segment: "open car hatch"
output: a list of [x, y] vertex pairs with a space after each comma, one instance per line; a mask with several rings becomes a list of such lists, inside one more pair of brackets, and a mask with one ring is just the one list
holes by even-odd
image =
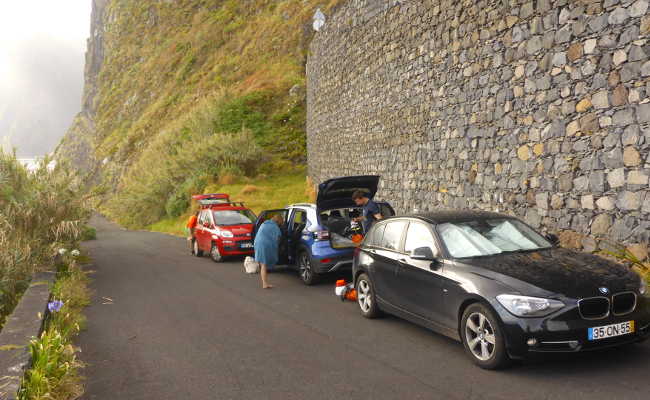
[[335, 178], [326, 181], [320, 184], [316, 204], [319, 211], [342, 208], [357, 207], [352, 199], [352, 195], [355, 191], [360, 190], [367, 193], [368, 198], [373, 199], [378, 189], [378, 185], [380, 177], [376, 175], [369, 175], [365, 176], [355, 176]]

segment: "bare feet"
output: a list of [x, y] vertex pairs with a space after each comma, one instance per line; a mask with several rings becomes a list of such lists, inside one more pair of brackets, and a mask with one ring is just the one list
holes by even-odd
[[269, 285], [263, 286], [263, 289], [269, 289], [274, 287], [273, 285], [267, 284]]

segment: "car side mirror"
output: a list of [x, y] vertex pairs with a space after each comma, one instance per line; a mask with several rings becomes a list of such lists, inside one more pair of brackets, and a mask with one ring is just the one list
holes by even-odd
[[548, 234], [547, 233], [546, 238], [553, 246], [558, 246], [560, 245], [560, 241], [559, 237], [555, 234]]
[[436, 259], [431, 248], [429, 247], [420, 247], [415, 249], [414, 249], [412, 253], [411, 258], [417, 260], [428, 260], [432, 261]]

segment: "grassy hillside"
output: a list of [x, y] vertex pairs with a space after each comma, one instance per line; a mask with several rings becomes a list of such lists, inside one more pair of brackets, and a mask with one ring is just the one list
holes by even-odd
[[293, 165], [305, 164], [305, 64], [307, 46], [312, 34], [311, 19], [318, 5], [327, 13], [342, 0], [261, 0], [239, 1], [192, 0], [155, 2], [136, 2], [129, 0], [110, 0], [103, 16], [103, 47], [105, 55], [94, 90], [92, 124], [78, 121], [60, 146], [73, 149], [84, 143], [90, 143], [95, 167], [99, 169], [100, 180], [110, 191], [109, 201], [104, 204], [104, 211], [122, 224], [133, 227], [147, 226], [163, 218], [174, 218], [186, 211], [187, 202], [182, 198], [188, 191], [197, 192], [219, 181], [221, 175], [254, 177], [261, 173], [275, 173], [288, 162]]

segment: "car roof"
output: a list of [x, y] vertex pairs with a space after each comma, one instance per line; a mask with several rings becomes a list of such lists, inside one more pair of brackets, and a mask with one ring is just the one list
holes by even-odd
[[425, 220], [432, 223], [438, 224], [452, 222], [460, 222], [479, 219], [506, 218], [516, 218], [516, 217], [509, 215], [494, 212], [467, 210], [440, 210], [442, 211], [425, 212], [393, 217], [393, 218], [406, 217], [417, 218]]

